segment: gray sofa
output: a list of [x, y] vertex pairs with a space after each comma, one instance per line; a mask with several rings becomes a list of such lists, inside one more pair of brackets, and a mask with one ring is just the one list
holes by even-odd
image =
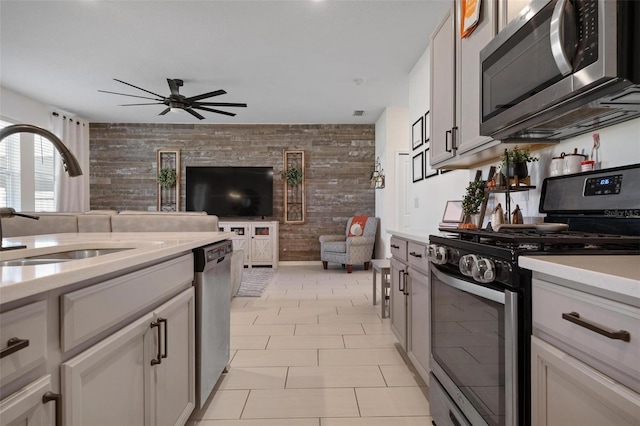
[[[4, 238], [47, 234], [89, 232], [219, 232], [218, 217], [213, 215], [208, 215], [204, 212], [162, 212], [97, 210], [82, 213], [34, 212], [23, 212], [30, 215], [38, 216], [40, 220], [35, 220], [17, 216], [9, 219], [3, 219], [1, 223]], [[232, 252], [231, 267], [232, 298], [236, 293], [241, 283], [244, 255], [243, 250]]]

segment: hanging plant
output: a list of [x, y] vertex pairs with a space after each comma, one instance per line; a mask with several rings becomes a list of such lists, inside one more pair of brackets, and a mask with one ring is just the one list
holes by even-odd
[[301, 183], [303, 178], [302, 171], [302, 169], [298, 167], [290, 167], [285, 173], [285, 178], [288, 183], [292, 185], [296, 185]]
[[159, 185], [165, 188], [170, 188], [174, 186], [176, 182], [176, 173], [174, 169], [168, 168], [164, 168], [159, 171], [158, 177], [158, 181]]

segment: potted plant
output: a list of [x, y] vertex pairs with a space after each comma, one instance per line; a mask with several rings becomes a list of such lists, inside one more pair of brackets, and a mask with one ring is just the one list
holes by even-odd
[[528, 170], [527, 163], [538, 161], [539, 157], [532, 157], [529, 148], [520, 149], [516, 144], [511, 150], [507, 150], [505, 155], [502, 160], [502, 169], [506, 170], [508, 178], [512, 178], [516, 176], [520, 179], [525, 179], [528, 175]]
[[302, 173], [302, 169], [298, 167], [290, 167], [285, 173], [285, 178], [287, 182], [291, 185], [296, 185], [301, 183], [303, 177]]
[[160, 186], [166, 188], [170, 188], [174, 186], [176, 182], [176, 173], [174, 169], [168, 168], [164, 168], [159, 171], [157, 180]]
[[475, 228], [480, 226], [478, 222], [480, 208], [486, 196], [485, 189], [487, 183], [481, 180], [477, 180], [469, 183], [462, 201], [462, 207], [465, 217], [463, 225], [460, 227], [469, 228]]

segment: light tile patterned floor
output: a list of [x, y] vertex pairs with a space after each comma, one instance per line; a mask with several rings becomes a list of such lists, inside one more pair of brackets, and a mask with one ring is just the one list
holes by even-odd
[[320, 264], [308, 266], [281, 266], [275, 278], [260, 298], [234, 298], [232, 302], [231, 327], [231, 360], [229, 372], [222, 377], [207, 406], [192, 415], [189, 426], [421, 426], [431, 424], [426, 385], [396, 346], [397, 342], [389, 327], [389, 320], [380, 318], [380, 305], [372, 306], [372, 272], [357, 268], [350, 274], [336, 266], [325, 271]]

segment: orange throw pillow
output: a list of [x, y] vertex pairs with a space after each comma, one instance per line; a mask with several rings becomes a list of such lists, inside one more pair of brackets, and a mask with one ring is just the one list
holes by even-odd
[[368, 216], [355, 216], [352, 220], [351, 225], [348, 231], [348, 237], [357, 236], [362, 236], [363, 234], [366, 223]]

